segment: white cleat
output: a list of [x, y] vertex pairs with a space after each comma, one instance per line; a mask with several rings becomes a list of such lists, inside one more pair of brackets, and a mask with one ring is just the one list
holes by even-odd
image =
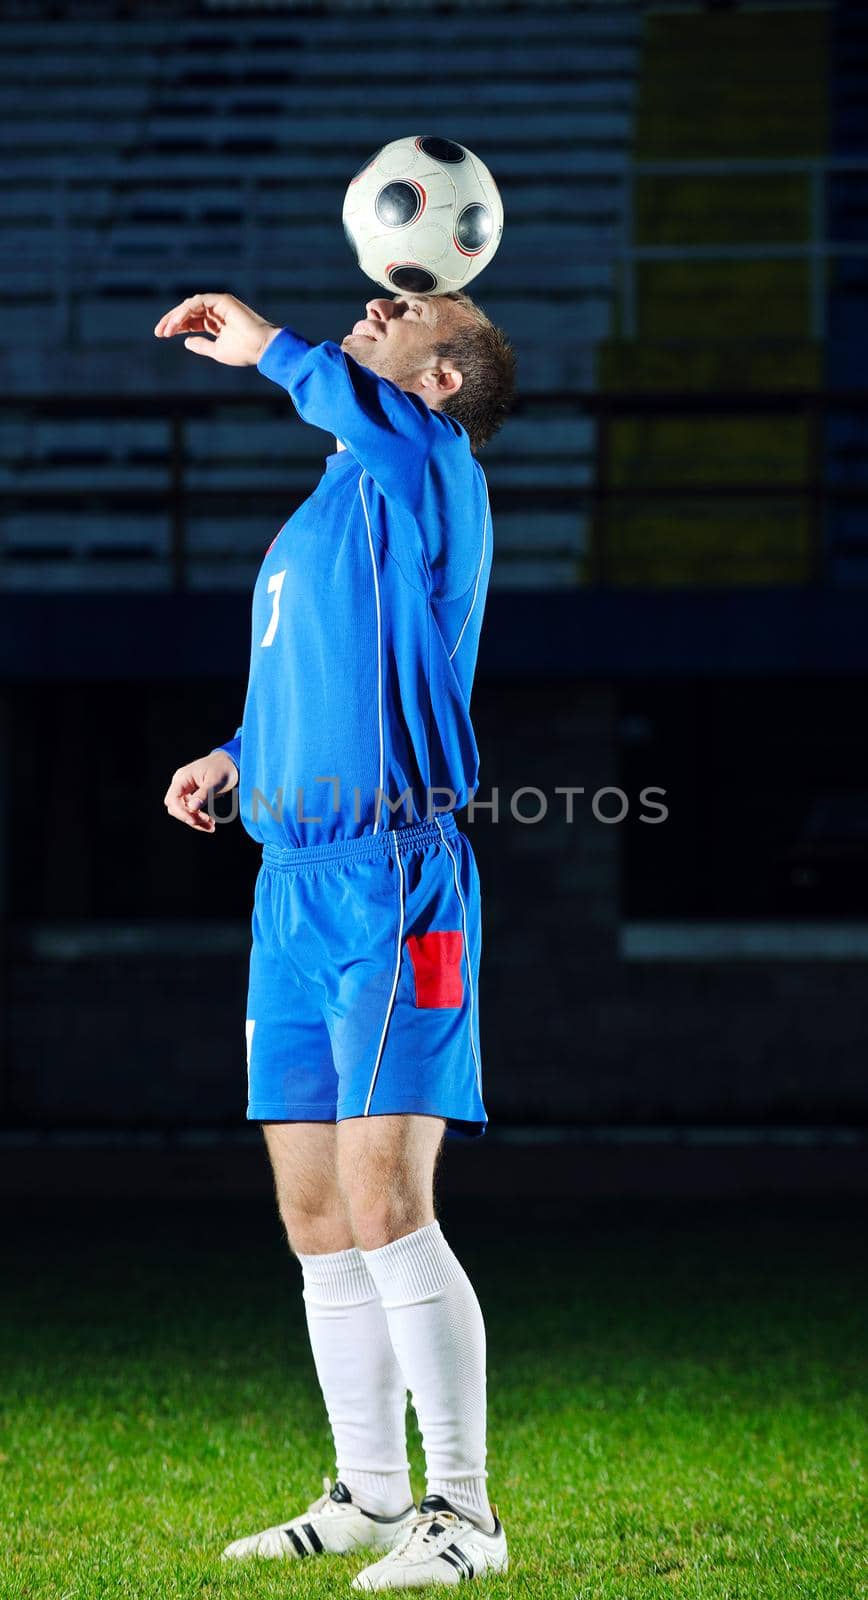
[[324, 1478], [324, 1493], [305, 1512], [286, 1523], [230, 1543], [222, 1553], [223, 1560], [242, 1560], [250, 1558], [279, 1559], [297, 1559], [320, 1554], [345, 1554], [368, 1548], [389, 1551], [415, 1521], [415, 1506], [411, 1505], [397, 1517], [388, 1519], [364, 1511], [353, 1503], [350, 1491], [339, 1480], [332, 1489], [329, 1478]]
[[380, 1560], [362, 1570], [352, 1582], [352, 1589], [369, 1591], [418, 1588], [433, 1584], [455, 1584], [492, 1572], [502, 1573], [508, 1571], [508, 1552], [504, 1530], [494, 1511], [495, 1527], [491, 1534], [485, 1533], [437, 1495], [425, 1497], [404, 1535], [391, 1551]]

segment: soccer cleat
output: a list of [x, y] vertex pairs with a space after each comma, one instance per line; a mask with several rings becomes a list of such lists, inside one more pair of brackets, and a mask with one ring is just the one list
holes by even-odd
[[411, 1519], [408, 1529], [393, 1549], [377, 1562], [363, 1569], [353, 1580], [352, 1589], [369, 1591], [418, 1588], [433, 1584], [454, 1584], [480, 1576], [487, 1572], [507, 1572], [508, 1552], [504, 1531], [495, 1513], [495, 1528], [491, 1534], [485, 1533], [438, 1495], [429, 1495], [421, 1503], [418, 1514]]
[[222, 1559], [274, 1558], [297, 1559], [320, 1554], [344, 1554], [370, 1547], [388, 1551], [414, 1522], [416, 1513], [413, 1504], [395, 1518], [387, 1518], [366, 1512], [354, 1504], [349, 1489], [339, 1481], [332, 1487], [329, 1478], [323, 1478], [324, 1493], [304, 1513], [286, 1523], [230, 1543], [223, 1552]]

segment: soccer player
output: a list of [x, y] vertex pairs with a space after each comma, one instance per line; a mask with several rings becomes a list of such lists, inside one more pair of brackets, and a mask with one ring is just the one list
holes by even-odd
[[[264, 557], [253, 595], [251, 665], [242, 723], [233, 739], [174, 773], [164, 800], [170, 815], [202, 834], [216, 830], [208, 798], [239, 786], [241, 820], [264, 849], [255, 891], [247, 1025], [248, 1118], [262, 1122], [282, 1220], [301, 1267], [309, 1339], [335, 1442], [338, 1481], [297, 1517], [229, 1545], [225, 1557], [299, 1557], [371, 1547], [380, 1557], [353, 1579], [355, 1589], [380, 1590], [449, 1583], [508, 1568], [505, 1535], [486, 1492], [485, 1333], [477, 1296], [435, 1219], [432, 1177], [445, 1132], [473, 1137], [484, 1131], [477, 988], [481, 941], [478, 876], [471, 847], [452, 816], [478, 786], [478, 756], [468, 706], [493, 551], [486, 479], [476, 455], [511, 409], [515, 361], [506, 338], [465, 294], [374, 299], [342, 343], [311, 344], [291, 329], [275, 327], [231, 295], [200, 293], [161, 317], [157, 337], [184, 335], [188, 350], [232, 366], [252, 365], [287, 392], [300, 418], [335, 435], [337, 444], [313, 493], [279, 531]], [[404, 1433], [408, 1389], [423, 1435], [428, 1490], [417, 1511], [412, 1500]]]

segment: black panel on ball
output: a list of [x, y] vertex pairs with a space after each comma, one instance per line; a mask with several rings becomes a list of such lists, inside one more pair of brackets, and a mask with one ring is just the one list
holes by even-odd
[[483, 203], [475, 202], [466, 206], [460, 213], [456, 223], [455, 233], [457, 241], [462, 248], [469, 251], [477, 251], [482, 249], [491, 237], [492, 229], [492, 216], [488, 207]]
[[406, 265], [393, 268], [389, 273], [389, 280], [394, 287], [414, 293], [420, 293], [431, 292], [436, 288], [437, 280], [435, 276], [427, 270], [417, 266]]
[[414, 184], [398, 180], [388, 183], [378, 192], [375, 202], [375, 212], [378, 219], [387, 227], [396, 227], [403, 226], [413, 221], [422, 208], [422, 194]]
[[466, 159], [466, 152], [460, 144], [447, 139], [435, 136], [424, 136], [418, 140], [419, 148], [426, 154], [439, 161], [447, 163], [458, 163]]

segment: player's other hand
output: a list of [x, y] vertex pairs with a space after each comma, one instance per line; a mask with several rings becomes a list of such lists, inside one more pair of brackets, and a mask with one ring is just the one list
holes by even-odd
[[188, 335], [183, 342], [188, 350], [231, 366], [256, 365], [270, 342], [279, 330], [235, 297], [227, 294], [196, 294], [162, 316], [154, 330], [156, 338], [168, 338], [180, 334]]
[[174, 774], [163, 801], [170, 816], [201, 832], [214, 833], [216, 824], [207, 807], [209, 794], [219, 795], [230, 791], [238, 784], [238, 770], [232, 758], [224, 751], [216, 751], [179, 769]]

